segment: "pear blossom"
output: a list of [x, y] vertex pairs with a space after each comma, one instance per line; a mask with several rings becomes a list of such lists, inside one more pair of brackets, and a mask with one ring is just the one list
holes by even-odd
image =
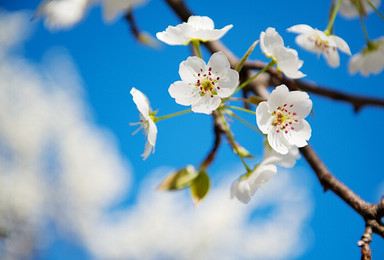
[[257, 124], [263, 134], [266, 134], [269, 145], [277, 152], [281, 154], [287, 154], [292, 146], [302, 147], [306, 146], [311, 134], [311, 128], [307, 121], [304, 119], [310, 112], [312, 108], [312, 103], [307, 93], [300, 91], [293, 91], [289, 92], [288, 88], [284, 85], [280, 85], [272, 92], [267, 101], [264, 101], [259, 104], [256, 110], [256, 118]]
[[150, 104], [147, 97], [140, 91], [133, 87], [130, 92], [133, 98], [133, 100], [137, 107], [140, 113], [140, 122], [131, 125], [139, 124], [141, 125], [139, 129], [134, 132], [134, 135], [140, 129], [142, 129], [147, 137], [147, 141], [145, 146], [145, 150], [142, 156], [144, 160], [148, 157], [151, 151], [154, 152], [155, 145], [157, 136], [157, 127], [153, 120], [153, 113], [150, 107]]
[[[341, 0], [339, 11], [341, 15], [347, 18], [354, 18], [359, 17], [359, 13], [358, 8], [356, 5], [355, 0]], [[374, 11], [372, 7], [368, 4], [366, 0], [359, 0], [359, 4], [362, 10], [364, 15], [368, 14]], [[380, 5], [382, 0], [371, 0], [371, 2], [377, 9]]]
[[277, 68], [281, 71], [287, 76], [294, 79], [299, 78], [307, 76], [298, 70], [303, 66], [303, 60], [299, 60], [297, 51], [293, 49], [284, 46], [284, 42], [282, 38], [274, 28], [269, 27], [265, 32], [261, 32], [260, 37], [260, 45], [261, 49], [267, 57], [272, 58], [277, 64]]
[[297, 147], [298, 146], [292, 146], [288, 149], [288, 153], [286, 154], [282, 154], [277, 152], [266, 142], [264, 149], [264, 157], [263, 162], [265, 163], [272, 164], [276, 164], [282, 166], [282, 167], [291, 168], [296, 164], [297, 159], [301, 158], [300, 157], [299, 151]]
[[338, 67], [340, 63], [339, 55], [337, 49], [347, 54], [351, 55], [351, 53], [348, 44], [341, 38], [337, 36], [333, 35], [328, 35], [324, 32], [317, 29], [313, 29], [311, 26], [303, 24], [299, 24], [286, 29], [290, 32], [299, 33], [295, 40], [298, 45], [307, 50], [313, 52], [320, 54], [323, 54], [328, 64], [332, 67]]
[[367, 76], [371, 73], [376, 74], [380, 73], [384, 67], [384, 36], [374, 41], [370, 42], [369, 47], [366, 47], [363, 51], [352, 56], [349, 63], [349, 73], [354, 74], [358, 71], [360, 71], [362, 75]]
[[276, 175], [277, 169], [274, 164], [264, 163], [263, 162], [259, 165], [251, 172], [242, 176], [237, 180], [233, 184], [231, 188], [231, 198], [236, 197], [240, 201], [244, 203], [248, 203], [259, 188], [260, 188]]
[[109, 22], [116, 18], [121, 11], [126, 11], [134, 5], [144, 0], [44, 0], [39, 6], [36, 12], [35, 16], [42, 16], [46, 17], [45, 23], [48, 28], [55, 29], [70, 28], [81, 20], [84, 16], [87, 10], [93, 3], [103, 2], [104, 20]]
[[187, 21], [180, 24], [176, 26], [168, 26], [165, 31], [159, 32], [155, 35], [159, 40], [170, 45], [187, 45], [190, 41], [195, 40], [199, 40], [204, 42], [209, 41], [218, 40], [227, 33], [227, 31], [233, 27], [233, 25], [228, 25], [220, 29], [214, 29], [214, 23], [212, 19], [206, 16], [190, 16]]
[[229, 97], [235, 90], [238, 84], [239, 76], [238, 72], [230, 68], [229, 62], [226, 56], [221, 52], [216, 52], [211, 57], [207, 65], [202, 59], [195, 56], [189, 58], [181, 63], [179, 69], [179, 74], [182, 80], [174, 82], [169, 88], [169, 92], [171, 97], [175, 98], [176, 103], [187, 106], [191, 105], [192, 112], [200, 113], [211, 114], [213, 110], [217, 109], [221, 103], [221, 98]]

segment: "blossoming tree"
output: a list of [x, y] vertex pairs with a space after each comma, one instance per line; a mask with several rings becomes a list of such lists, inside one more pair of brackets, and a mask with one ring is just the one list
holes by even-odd
[[[384, 107], [384, 100], [361, 97], [331, 89], [306, 81], [303, 66], [306, 61], [300, 58], [297, 49], [301, 48], [324, 56], [326, 63], [333, 68], [341, 66], [339, 51], [347, 55], [351, 55], [349, 44], [342, 38], [342, 32], [335, 33], [335, 17], [339, 14], [349, 19], [360, 18], [367, 45], [361, 47], [362, 52], [352, 55], [348, 66], [352, 74], [359, 72], [365, 76], [381, 74], [384, 67], [384, 41], [382, 37], [374, 40], [369, 39], [364, 22], [366, 15], [378, 15], [384, 18], [377, 8], [381, 2], [377, 0], [336, 0], [332, 2], [328, 24], [324, 31], [305, 24], [292, 25], [287, 24], [286, 31], [297, 34], [296, 39], [297, 46], [292, 48], [285, 45], [283, 38], [274, 27], [264, 28], [242, 57], [238, 58], [219, 40], [223, 37], [230, 37], [229, 32], [235, 29], [231, 24], [217, 30], [213, 20], [206, 16], [193, 15], [183, 0], [164, 0], [170, 8], [182, 21], [176, 25], [164, 25], [164, 30], [156, 34], [157, 40], [172, 46], [183, 46], [191, 49], [191, 55], [180, 61], [179, 68], [168, 68], [179, 72], [180, 79], [176, 78], [169, 86], [163, 86], [175, 102], [188, 109], [161, 116], [157, 110], [153, 110], [146, 95], [133, 86], [130, 92], [139, 112], [139, 122], [133, 124], [142, 129], [147, 139], [142, 157], [145, 161], [155, 150], [157, 135], [161, 128], [157, 123], [164, 120], [177, 120], [177, 116], [189, 113], [204, 114], [212, 116], [215, 139], [212, 149], [199, 165], [188, 165], [166, 176], [159, 186], [159, 190], [171, 190], [190, 189], [193, 203], [204, 203], [203, 199], [209, 195], [210, 182], [209, 168], [215, 159], [224, 137], [243, 166], [243, 171], [228, 189], [228, 195], [242, 203], [249, 203], [261, 187], [268, 188], [268, 181], [278, 173], [278, 166], [292, 168], [301, 155], [312, 168], [324, 190], [330, 190], [344, 201], [353, 210], [361, 216], [365, 223], [362, 227], [362, 238], [358, 241], [363, 259], [371, 259], [370, 244], [374, 233], [384, 238], [384, 197], [376, 204], [369, 203], [361, 198], [350, 188], [335, 177], [309, 143], [312, 133], [316, 134], [316, 128], [312, 129], [306, 118], [319, 107], [309, 98], [313, 94], [350, 103], [357, 111], [364, 106], [374, 105]], [[48, 28], [71, 27], [82, 19], [86, 11], [97, 0], [52, 0], [42, 2], [35, 15], [44, 19]], [[105, 20], [111, 21], [121, 12], [125, 13], [125, 17], [130, 24], [133, 33], [138, 40], [144, 44], [153, 45], [156, 40], [140, 31], [133, 16], [136, 1], [103, 0]], [[264, 145], [257, 148], [264, 153], [261, 161], [253, 160], [251, 153], [236, 140], [235, 133], [231, 128], [232, 119], [237, 120], [265, 139]], [[268, 62], [254, 61], [249, 56], [256, 51], [263, 53]], [[237, 115], [239, 111], [253, 115], [253, 121], [247, 121]], [[203, 57], [203, 48], [209, 52], [211, 57]]]

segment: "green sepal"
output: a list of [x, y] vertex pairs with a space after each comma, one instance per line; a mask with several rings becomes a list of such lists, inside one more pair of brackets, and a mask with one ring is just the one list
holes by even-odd
[[258, 96], [253, 95], [251, 96], [246, 100], [250, 103], [255, 105], [259, 105], [262, 102], [267, 100], [263, 98]]
[[193, 181], [199, 176], [193, 166], [188, 166], [185, 168], [181, 169], [170, 175], [159, 185], [158, 190], [179, 190], [187, 187], [190, 186]]
[[254, 158], [247, 149], [246, 149], [242, 146], [238, 144], [236, 144], [236, 149], [233, 149], [235, 153], [243, 157], [248, 158]]
[[209, 177], [205, 171], [200, 171], [198, 175], [191, 184], [190, 187], [193, 202], [196, 205], [205, 197], [209, 190], [210, 186], [210, 181]]

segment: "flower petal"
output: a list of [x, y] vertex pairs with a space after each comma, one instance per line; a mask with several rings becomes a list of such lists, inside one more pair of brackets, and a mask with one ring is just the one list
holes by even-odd
[[240, 201], [244, 203], [248, 203], [251, 199], [251, 193], [249, 184], [245, 178], [242, 178], [234, 182], [231, 188], [231, 198], [233, 198], [235, 197]]
[[259, 128], [263, 134], [268, 134], [271, 130], [273, 126], [272, 127], [273, 117], [271, 116], [271, 112], [269, 112], [268, 107], [268, 103], [264, 101], [257, 106], [256, 113], [256, 118], [257, 124]]
[[143, 160], [146, 160], [150, 154], [151, 152], [153, 147], [152, 146], [149, 142], [148, 140], [145, 145], [145, 149], [142, 155], [141, 155], [143, 158]]
[[288, 28], [287, 31], [295, 33], [305, 34], [314, 32], [315, 31], [311, 26], [304, 24], [299, 24]]
[[154, 147], [155, 147], [157, 136], [157, 131], [158, 133], [157, 127], [153, 120], [151, 119], [149, 119], [148, 122], [149, 126], [148, 127], [148, 142]]
[[176, 81], [170, 86], [168, 90], [171, 97], [175, 98], [176, 103], [187, 106], [195, 103], [200, 99], [200, 95], [198, 89], [193, 85], [188, 84], [182, 81]]
[[327, 48], [327, 50], [323, 52], [323, 54], [328, 64], [332, 67], [338, 67], [340, 63], [340, 60], [339, 55], [336, 48]]
[[206, 16], [190, 16], [187, 21], [188, 24], [192, 26], [196, 29], [209, 30], [213, 30], [214, 28], [214, 23], [212, 19]]
[[307, 145], [307, 139], [308, 141], [311, 135], [311, 128], [309, 124], [306, 120], [302, 119], [296, 124], [295, 125], [295, 130], [291, 131], [290, 131], [286, 134], [287, 136], [288, 141], [293, 145], [297, 146], [298, 147], [303, 147]]
[[150, 111], [150, 106], [148, 98], [140, 91], [135, 88], [132, 88], [130, 92], [131, 96], [132, 95], [134, 103], [136, 104], [137, 108], [144, 118], [144, 119], [148, 120]]
[[193, 112], [200, 113], [211, 114], [213, 110], [217, 109], [219, 106], [221, 102], [221, 98], [220, 97], [216, 95], [212, 97], [208, 94], [203, 96], [194, 104], [193, 103], [191, 108]]
[[204, 42], [207, 41], [212, 41], [220, 39], [223, 36], [227, 33], [227, 31], [233, 27], [233, 25], [228, 25], [221, 29], [203, 30], [194, 31], [189, 34], [190, 38], [193, 39], [198, 39]]
[[260, 37], [260, 46], [262, 50], [265, 54], [266, 55], [270, 57], [274, 56], [274, 49], [278, 47], [282, 47], [284, 46], [284, 42], [281, 36], [276, 32], [275, 28], [269, 27], [268, 27], [266, 31], [267, 32], [261, 32]]
[[251, 191], [250, 191], [252, 196], [261, 186], [265, 184], [272, 178], [276, 175], [277, 171], [277, 169], [275, 165], [271, 164], [265, 164], [261, 163], [251, 175], [250, 177], [249, 175], [248, 181], [250, 184]]
[[311, 51], [316, 53], [320, 53], [323, 51], [317, 46], [316, 46], [314, 37], [310, 35], [304, 34], [300, 34], [302, 35], [298, 35], [295, 39], [296, 44], [309, 51]]
[[187, 83], [196, 84], [197, 80], [196, 76], [198, 73], [205, 72], [206, 70], [206, 66], [205, 62], [201, 59], [195, 56], [187, 57], [189, 58], [185, 61], [181, 62], [180, 66], [179, 67], [179, 74], [182, 80]]
[[289, 150], [288, 148], [292, 145], [290, 143], [287, 139], [285, 133], [281, 131], [277, 132], [277, 129], [279, 128], [271, 128], [270, 132], [269, 132], [267, 137], [269, 145], [277, 152], [283, 154], [287, 154]]
[[193, 27], [187, 23], [183, 23], [176, 26], [168, 26], [165, 31], [156, 33], [156, 37], [161, 41], [170, 45], [184, 45], [188, 44], [191, 39], [188, 36], [189, 33], [193, 31]]
[[341, 51], [350, 55], [351, 55], [350, 49], [347, 43], [341, 38], [337, 36], [333, 35], [332, 36], [328, 36], [336, 43], [337, 48]]
[[268, 101], [268, 110], [270, 114], [274, 111], [278, 109], [277, 108], [284, 104], [283, 102], [287, 97], [289, 93], [288, 87], [286, 85], [282, 84], [282, 85], [277, 86], [272, 92], [269, 97], [267, 103]]
[[219, 85], [220, 89], [215, 88], [217, 92], [220, 97], [223, 98], [229, 97], [235, 90], [238, 84], [239, 80], [239, 73], [236, 71], [231, 69], [229, 70], [228, 70], [226, 74], [220, 76], [220, 80], [218, 82], [218, 87]]
[[301, 78], [305, 76], [307, 76], [300, 71], [298, 70], [303, 66], [303, 61], [298, 59], [298, 55], [296, 50], [284, 47], [280, 47], [275, 49], [274, 57], [276, 58], [277, 62], [278, 69], [279, 69], [287, 76], [294, 79]]
[[312, 102], [309, 98], [308, 94], [306, 92], [300, 91], [291, 91], [286, 97], [283, 102], [283, 104], [294, 105], [291, 107], [287, 108], [289, 112], [290, 108], [291, 109], [293, 110], [291, 111], [296, 113], [298, 117], [303, 118], [305, 118], [309, 114], [312, 109]]
[[226, 74], [229, 69], [230, 69], [230, 65], [228, 59], [223, 52], [219, 51], [219, 52], [214, 53], [211, 57], [207, 65], [208, 68], [211, 67], [214, 74], [218, 74], [221, 75]]

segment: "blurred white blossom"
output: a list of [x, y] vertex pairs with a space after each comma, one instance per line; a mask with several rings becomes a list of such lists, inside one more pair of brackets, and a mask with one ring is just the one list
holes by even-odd
[[352, 75], [358, 72], [365, 76], [369, 76], [369, 74], [378, 74], [383, 70], [384, 66], [384, 37], [380, 37], [380, 38], [370, 42], [369, 46], [365, 47], [360, 53], [354, 54], [351, 58], [349, 62], [349, 71]]
[[351, 53], [348, 44], [341, 38], [337, 36], [333, 35], [328, 35], [322, 31], [313, 28], [307, 25], [303, 24], [299, 24], [286, 29], [290, 32], [299, 33], [295, 40], [298, 45], [307, 50], [313, 52], [320, 54], [323, 54], [328, 64], [332, 67], [338, 67], [340, 63], [340, 59], [337, 49], [347, 54], [351, 55]]
[[[339, 11], [341, 15], [347, 18], [354, 18], [359, 17], [359, 13], [358, 8], [356, 5], [355, 0], [341, 0]], [[368, 14], [374, 11], [372, 7], [368, 4], [366, 0], [358, 0], [359, 4], [363, 11], [363, 14]], [[381, 0], [370, 0], [373, 5], [377, 8], [381, 5]]]

